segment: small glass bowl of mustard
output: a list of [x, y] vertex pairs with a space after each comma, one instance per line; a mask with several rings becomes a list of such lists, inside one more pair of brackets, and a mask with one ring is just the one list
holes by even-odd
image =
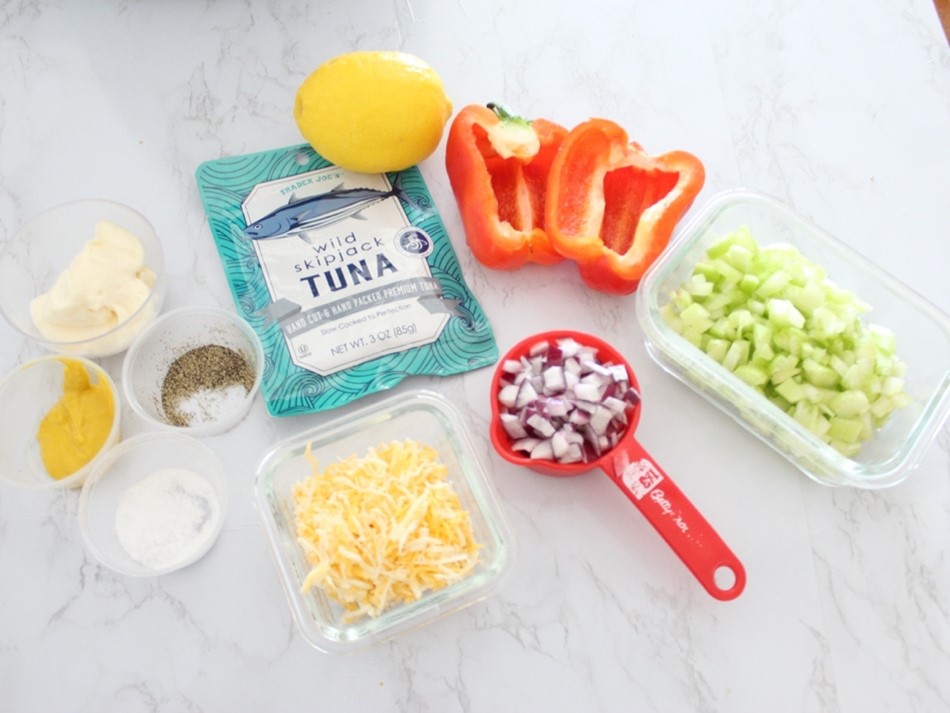
[[36, 489], [74, 488], [81, 486], [87, 476], [104, 455], [120, 439], [121, 401], [114, 381], [101, 366], [83, 357], [50, 355], [34, 359], [21, 364], [0, 381], [0, 479], [13, 485]]

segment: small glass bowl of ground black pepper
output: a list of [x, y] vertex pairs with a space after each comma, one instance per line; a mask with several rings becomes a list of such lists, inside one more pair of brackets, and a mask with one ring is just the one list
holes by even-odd
[[262, 376], [264, 359], [261, 343], [252, 328], [235, 313], [212, 307], [184, 307], [164, 314], [145, 330], [130, 347], [123, 364], [123, 388], [132, 410], [150, 424], [187, 433], [194, 436], [209, 436], [223, 433], [234, 427], [244, 418], [256, 396]]

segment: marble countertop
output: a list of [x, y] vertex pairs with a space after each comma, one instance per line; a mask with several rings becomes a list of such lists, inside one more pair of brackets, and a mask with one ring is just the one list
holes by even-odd
[[[409, 380], [398, 387], [431, 386], [464, 406], [516, 537], [517, 568], [498, 594], [426, 628], [366, 651], [330, 655], [311, 648], [295, 628], [250, 497], [256, 464], [272, 443], [336, 416], [333, 412], [277, 420], [259, 403], [232, 433], [206, 439], [227, 469], [232, 500], [221, 537], [208, 556], [190, 568], [156, 579], [129, 579], [101, 567], [83, 547], [76, 521], [78, 491], [39, 493], [0, 485], [0, 700], [3, 711], [245, 711], [298, 709], [372, 711], [950, 711], [950, 431], [945, 427], [906, 482], [881, 492], [819, 486], [655, 365], [645, 351], [632, 297], [591, 293], [568, 264], [503, 273], [485, 269], [469, 255], [443, 164], [444, 144], [421, 167], [451, 236], [467, 279], [488, 315], [502, 353], [528, 332], [562, 327], [590, 331], [618, 346], [636, 368], [648, 406], [637, 435], [742, 559], [749, 577], [745, 593], [730, 603], [709, 597], [649, 526], [603, 476], [548, 480], [501, 462], [487, 440], [489, 368], [450, 378]], [[708, 180], [691, 213], [721, 190], [741, 186], [772, 194], [861, 252], [946, 311], [950, 168], [950, 49], [930, 0], [764, 3], [747, 0], [544, 4], [426, 0], [235, 3], [233, 2], [7, 2], [0, 10], [0, 240], [30, 216], [62, 201], [98, 196], [130, 204], [150, 218], [163, 241], [170, 281], [166, 309], [192, 304], [234, 308], [193, 178], [200, 162], [300, 143], [291, 108], [298, 84], [324, 59], [353, 49], [401, 49], [424, 57], [442, 76], [455, 107], [494, 100], [572, 126], [593, 115], [614, 119], [651, 152], [685, 148], [704, 161]], [[40, 352], [1, 322], [0, 366], [4, 372]], [[130, 411], [122, 423], [126, 436], [148, 430]], [[122, 357], [101, 362], [118, 380]]]

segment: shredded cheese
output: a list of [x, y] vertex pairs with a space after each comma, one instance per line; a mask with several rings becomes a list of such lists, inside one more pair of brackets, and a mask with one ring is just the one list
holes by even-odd
[[311, 567], [301, 587], [303, 594], [318, 586], [345, 609], [344, 621], [354, 621], [364, 616], [375, 617], [393, 605], [415, 601], [427, 591], [438, 590], [465, 577], [477, 565], [480, 546], [475, 540], [470, 518], [447, 477], [447, 469], [433, 448], [408, 439], [375, 446], [363, 457], [351, 456], [321, 471], [308, 445], [305, 455], [312, 467], [311, 475], [293, 486], [294, 512], [298, 540]]

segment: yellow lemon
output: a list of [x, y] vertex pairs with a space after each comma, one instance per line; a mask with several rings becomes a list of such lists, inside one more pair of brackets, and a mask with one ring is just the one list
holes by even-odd
[[439, 144], [445, 125], [453, 111], [440, 78], [428, 64], [411, 54], [393, 51], [366, 51], [342, 54], [322, 64], [299, 86], [294, 109], [294, 117], [303, 136], [321, 156], [346, 169], [370, 173], [402, 170], [418, 163], [432, 154]]

